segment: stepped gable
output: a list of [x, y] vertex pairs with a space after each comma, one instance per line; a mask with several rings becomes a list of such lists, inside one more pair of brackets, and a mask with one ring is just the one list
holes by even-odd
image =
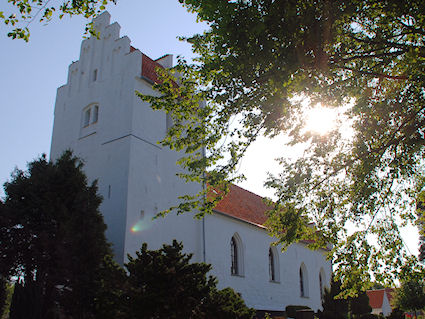
[[233, 184], [231, 184], [228, 194], [217, 204], [214, 210], [221, 213], [261, 226], [265, 223], [267, 217], [265, 213], [272, 208], [264, 203], [262, 197], [240, 187]]

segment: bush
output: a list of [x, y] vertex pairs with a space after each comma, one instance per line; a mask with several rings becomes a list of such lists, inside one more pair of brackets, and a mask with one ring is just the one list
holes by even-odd
[[360, 319], [378, 319], [381, 317], [379, 316], [374, 314], [368, 313], [370, 314], [365, 314], [360, 317]]
[[394, 308], [396, 309], [393, 309], [391, 313], [388, 317], [387, 319], [403, 319], [405, 318], [404, 311], [398, 308]]
[[241, 297], [232, 288], [227, 288], [220, 291], [216, 288], [217, 280], [211, 276], [206, 276], [212, 267], [204, 263], [189, 263], [192, 255], [182, 253], [183, 245], [174, 240], [172, 245], [164, 245], [160, 250], [148, 250], [145, 243], [135, 257], [128, 256], [129, 262], [125, 265], [127, 269], [126, 288], [126, 301], [122, 312], [128, 314], [123, 318], [174, 318], [178, 319], [183, 318], [188, 319], [192, 318], [201, 319], [213, 318], [228, 319], [250, 319], [254, 317], [255, 311], [247, 307]]
[[340, 313], [332, 311], [326, 310], [322, 311], [324, 312], [319, 311], [318, 314], [319, 319], [346, 319], [346, 317]]
[[0, 276], [0, 318], [2, 318], [2, 314], [3, 314], [7, 299], [7, 284], [8, 284], [6, 279]]
[[296, 318], [296, 312], [299, 310], [303, 310], [305, 309], [310, 310], [312, 309], [306, 306], [296, 305], [288, 305], [285, 310], [288, 317], [291, 318]]

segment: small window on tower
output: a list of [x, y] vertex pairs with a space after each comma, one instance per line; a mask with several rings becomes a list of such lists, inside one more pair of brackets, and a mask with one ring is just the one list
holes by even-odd
[[93, 124], [97, 122], [98, 121], [98, 117], [99, 107], [98, 105], [94, 105], [93, 108], [93, 114], [91, 123]]
[[98, 74], [98, 69], [95, 69], [93, 72], [93, 79], [92, 77], [93, 82], [97, 80]]
[[90, 123], [91, 112], [91, 108], [90, 107], [88, 108], [84, 111], [84, 121], [83, 126], [85, 127], [89, 125]]
[[82, 120], [82, 127], [90, 127], [98, 122], [99, 118], [99, 105], [97, 104], [92, 104], [83, 109]]

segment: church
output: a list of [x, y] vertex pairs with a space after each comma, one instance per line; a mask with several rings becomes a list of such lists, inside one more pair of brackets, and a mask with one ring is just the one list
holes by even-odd
[[193, 262], [205, 262], [212, 265], [211, 275], [217, 276], [219, 288], [231, 287], [241, 294], [247, 305], [258, 310], [278, 315], [284, 311], [287, 305], [304, 305], [316, 310], [321, 309], [321, 297], [325, 287], [329, 286], [332, 270], [331, 262], [325, 258], [326, 250], [310, 251], [303, 242], [291, 245], [284, 253], [276, 246], [264, 227], [266, 206], [260, 196], [232, 184], [229, 192], [216, 207], [213, 214], [200, 220], [194, 219], [191, 213], [176, 215], [172, 213], [164, 218], [151, 219], [159, 212], [176, 204], [178, 196], [198, 192], [203, 185], [195, 183], [186, 183], [175, 175], [182, 169], [175, 164], [180, 154], [157, 144], [165, 135], [170, 125], [170, 121], [166, 114], [152, 109], [135, 95], [135, 91], [152, 95], [159, 94], [151, 88], [156, 79], [155, 68], [171, 68], [173, 64], [172, 55], [166, 55], [154, 60], [133, 47], [129, 38], [121, 35], [119, 23], [110, 23], [110, 14], [105, 12], [94, 20], [95, 29], [101, 33], [99, 39], [92, 37], [82, 42], [79, 60], [69, 66], [67, 83], [58, 88], [54, 114], [54, 123], [51, 148], [51, 159], [56, 160], [65, 149], [70, 149], [85, 162], [85, 172], [90, 180], [98, 179], [99, 192], [104, 198], [100, 209], [108, 227], [106, 236], [113, 245], [116, 261], [125, 264], [127, 254], [134, 254], [145, 241], [150, 249], [158, 249], [165, 243], [170, 244], [174, 238], [183, 242], [185, 252], [193, 253]]

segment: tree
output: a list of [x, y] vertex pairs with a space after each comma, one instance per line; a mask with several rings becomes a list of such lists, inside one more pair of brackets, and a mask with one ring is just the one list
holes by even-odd
[[[36, 295], [39, 301], [36, 305], [41, 306], [40, 317], [45, 318], [49, 312], [55, 311], [58, 304], [60, 311], [71, 314], [75, 318], [85, 318], [94, 312], [96, 294], [101, 282], [100, 274], [105, 256], [111, 254], [110, 247], [105, 238], [104, 232], [106, 228], [99, 210], [101, 199], [97, 194], [96, 181], [89, 185], [82, 169], [82, 163], [67, 150], [55, 163], [47, 161], [44, 156], [28, 164], [28, 171], [15, 170], [11, 181], [6, 183], [4, 189], [6, 194], [0, 218], [0, 274], [8, 277], [15, 276], [22, 281], [15, 293], [21, 296]], [[26, 299], [19, 297], [21, 301]]]
[[365, 291], [361, 291], [363, 292], [359, 292], [357, 297], [353, 298], [353, 297], [348, 298], [349, 304], [350, 313], [353, 315], [353, 318], [359, 318], [363, 315], [371, 313], [372, 309], [369, 303], [369, 298]]
[[353, 318], [359, 318], [366, 314], [370, 313], [372, 309], [369, 304], [369, 299], [365, 291], [360, 291], [357, 296], [353, 297], [346, 298], [342, 298], [343, 294], [342, 283], [338, 280], [331, 280], [331, 287], [326, 289], [323, 297], [322, 304], [323, 310], [319, 312], [319, 318], [323, 318], [328, 319], [332, 318], [336, 319], [341, 318], [347, 318], [349, 311], [353, 316]]
[[348, 303], [347, 299], [337, 298], [342, 292], [341, 287], [341, 282], [332, 280], [330, 288], [326, 288], [323, 296], [322, 305], [323, 310], [318, 312], [319, 318], [328, 319], [342, 319], [347, 317], [348, 312], [349, 308], [348, 307]]
[[243, 319], [248, 319], [252, 318], [255, 314], [254, 309], [247, 307], [244, 302], [240, 295], [241, 294], [236, 293], [233, 289], [228, 287], [222, 290], [214, 289], [211, 291], [207, 300], [204, 304], [204, 309], [203, 311], [205, 315], [204, 318], [211, 318], [232, 319], [236, 318]]
[[14, 292], [12, 298], [10, 312], [10, 319], [21, 319], [32, 318], [37, 319], [48, 318], [52, 318], [51, 314], [54, 309], [50, 309], [47, 313], [42, 314], [43, 300], [43, 294], [40, 286], [35, 284], [31, 281], [24, 284], [21, 282], [16, 283]]
[[105, 258], [99, 273], [101, 279], [100, 286], [96, 295], [95, 310], [95, 318], [104, 319], [122, 319], [127, 318], [127, 309], [125, 305], [127, 301], [126, 294], [128, 286], [127, 283], [127, 277], [124, 269], [111, 258], [113, 257], [108, 255]]
[[423, 262], [425, 261], [425, 208], [425, 192], [421, 192], [418, 196], [418, 199], [416, 204], [416, 208], [419, 217], [418, 226], [421, 231], [420, 237], [419, 240], [419, 260]]
[[8, 288], [8, 283], [6, 279], [2, 277], [0, 277], [0, 318], [2, 318], [3, 313], [5, 309], [6, 304], [8, 295], [7, 296]]
[[255, 313], [253, 309], [247, 308], [239, 295], [229, 288], [220, 291], [216, 290], [216, 279], [206, 275], [212, 266], [202, 263], [189, 263], [192, 255], [182, 253], [182, 244], [174, 240], [172, 245], [164, 245], [158, 250], [148, 250], [145, 243], [135, 257], [128, 256], [129, 261], [125, 266], [128, 272], [125, 311], [128, 315], [124, 318], [236, 318], [252, 318]]
[[405, 314], [403, 310], [402, 312], [402, 310], [398, 308], [394, 308], [391, 313], [388, 317], [388, 319], [405, 319]]
[[[61, 20], [65, 15], [71, 16], [76, 15], [82, 15], [86, 18], [93, 18], [102, 11], [105, 10], [105, 6], [109, 3], [116, 3], [116, 0], [79, 0], [69, 1], [63, 0], [56, 4], [50, 3], [50, 0], [7, 0], [10, 10], [9, 12], [0, 11], [0, 22], [2, 19], [5, 25], [11, 26], [11, 30], [7, 35], [13, 39], [22, 39], [28, 42], [30, 35], [29, 25], [34, 21], [37, 21], [45, 23], [50, 21], [57, 13]], [[86, 33], [97, 35], [91, 22], [86, 25]]]
[[[313, 240], [312, 248], [323, 247], [329, 243], [333, 245], [332, 254], [337, 278], [344, 278], [344, 288], [348, 294], [369, 287], [372, 273], [378, 281], [388, 284], [398, 278], [407, 278], [411, 270], [424, 269], [406, 250], [398, 228], [408, 222], [415, 223], [420, 219], [414, 204], [424, 185], [423, 167], [425, 135], [424, 95], [425, 39], [425, 4], [422, 0], [386, 1], [359, 0], [341, 1], [319, 0], [288, 1], [254, 0], [247, 1], [181, 0], [188, 9], [210, 24], [211, 30], [188, 39], [199, 59], [191, 65], [182, 60], [169, 74], [161, 70], [162, 80], [154, 86], [160, 94], [156, 97], [139, 95], [142, 99], [151, 103], [153, 108], [163, 110], [171, 115], [175, 124], [161, 144], [187, 153], [179, 162], [188, 172], [181, 174], [184, 179], [201, 182], [211, 188], [224, 190], [215, 197], [207, 197], [208, 188], [194, 196], [183, 196], [185, 202], [174, 208], [180, 213], [197, 207], [202, 215], [211, 211], [215, 204], [227, 190], [230, 182], [238, 181], [241, 177], [237, 172], [239, 161], [250, 144], [260, 135], [272, 137], [282, 133], [289, 137], [289, 146], [304, 144], [305, 154], [297, 159], [280, 158], [282, 173], [267, 180], [266, 185], [275, 190], [276, 200], [270, 203], [275, 208], [270, 212], [268, 226], [271, 232], [283, 246], [302, 240]], [[345, 103], [344, 122], [352, 123], [353, 135], [347, 137], [337, 129], [324, 137], [303, 131], [305, 108], [303, 99], [332, 108]], [[200, 155], [202, 147], [206, 149], [204, 157]], [[317, 226], [313, 229], [308, 226], [311, 221]], [[206, 100], [206, 106], [199, 107], [202, 100]]]
[[421, 235], [420, 238], [420, 245], [419, 250], [420, 254], [419, 256], [419, 260], [423, 262], [425, 259], [425, 236], [423, 235]]
[[393, 301], [393, 306], [402, 310], [407, 311], [413, 311], [416, 313], [417, 310], [425, 309], [425, 284], [422, 278], [418, 280], [411, 280], [402, 282], [400, 286], [396, 291]]

